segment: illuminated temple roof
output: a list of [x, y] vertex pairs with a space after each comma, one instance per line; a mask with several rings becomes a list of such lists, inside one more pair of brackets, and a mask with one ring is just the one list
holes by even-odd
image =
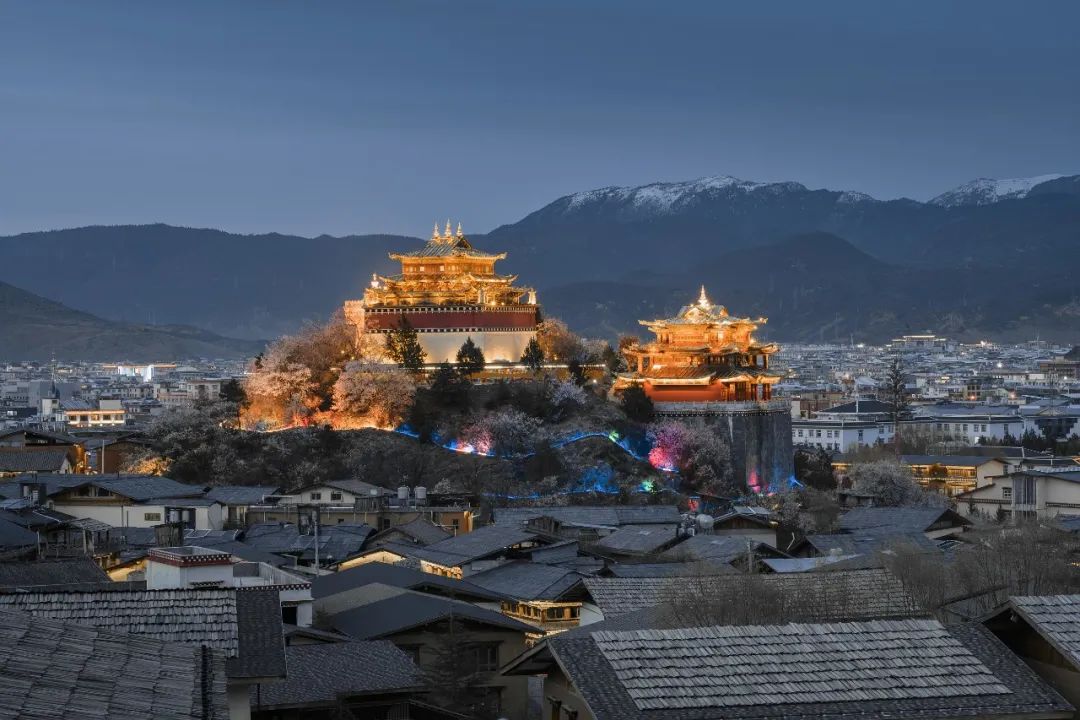
[[440, 258], [453, 257], [497, 260], [506, 258], [506, 253], [493, 254], [474, 248], [464, 235], [459, 223], [456, 234], [452, 235], [449, 220], [444, 233], [440, 235], [437, 223], [434, 229], [432, 236], [422, 249], [410, 252], [389, 254], [391, 259], [400, 260], [430, 258]]
[[700, 325], [748, 323], [756, 326], [767, 322], [766, 318], [751, 319], [730, 317], [728, 310], [725, 306], [713, 303], [708, 297], [703, 285], [697, 302], [682, 307], [674, 317], [670, 318], [638, 321], [640, 324], [651, 328], [673, 325]]

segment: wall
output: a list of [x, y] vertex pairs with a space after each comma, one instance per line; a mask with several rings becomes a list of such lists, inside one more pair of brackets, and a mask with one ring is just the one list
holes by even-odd
[[[790, 412], [786, 409], [764, 409], [737, 411], [711, 408], [693, 416], [701, 417], [727, 441], [730, 447], [735, 480], [744, 482], [751, 488], [764, 488], [771, 485], [776, 489], [787, 488], [789, 479], [794, 476], [794, 467]], [[676, 418], [687, 414], [674, 414]], [[658, 415], [669, 415], [658, 411]]]

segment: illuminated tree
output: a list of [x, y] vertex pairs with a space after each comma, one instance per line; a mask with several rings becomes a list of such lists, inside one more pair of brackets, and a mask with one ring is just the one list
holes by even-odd
[[416, 391], [416, 384], [411, 374], [386, 368], [372, 363], [355, 362], [348, 365], [335, 384], [333, 409], [341, 415], [340, 424], [346, 426], [373, 426], [392, 429], [401, 423], [413, 402]]
[[653, 447], [649, 455], [650, 462], [657, 468], [676, 470], [680, 473], [685, 490], [705, 492], [724, 497], [732, 497], [745, 493], [746, 487], [734, 481], [731, 461], [730, 448], [718, 432], [702, 422], [663, 421], [650, 426], [649, 434]]
[[386, 352], [389, 357], [400, 366], [413, 372], [419, 372], [424, 365], [426, 354], [419, 342], [417, 332], [405, 317], [401, 317], [398, 327], [391, 330], [386, 336]]
[[520, 360], [524, 364], [536, 375], [541, 371], [545, 358], [545, 354], [537, 339], [535, 337], [530, 340], [523, 353]]
[[462, 440], [480, 453], [506, 457], [527, 453], [542, 437], [540, 421], [514, 408], [506, 407], [496, 411], [487, 413], [463, 429]]
[[892, 507], [909, 506], [938, 506], [947, 503], [943, 495], [926, 492], [914, 479], [909, 468], [896, 462], [881, 460], [876, 462], [856, 463], [849, 468], [848, 475], [856, 492], [874, 496], [875, 505]]
[[480, 372], [485, 368], [486, 362], [482, 349], [478, 348], [469, 336], [458, 351], [456, 356], [457, 366], [460, 373], [465, 376], [470, 376]]
[[536, 337], [545, 357], [560, 363], [567, 363], [575, 359], [578, 363], [586, 361], [587, 353], [585, 345], [581, 338], [569, 330], [568, 326], [563, 321], [553, 318], [549, 318], [538, 324]]

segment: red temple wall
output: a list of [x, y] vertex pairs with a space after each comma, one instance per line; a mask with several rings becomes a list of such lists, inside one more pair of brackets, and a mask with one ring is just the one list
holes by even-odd
[[676, 386], [670, 385], [656, 386], [651, 383], [647, 382], [642, 386], [646, 394], [651, 400], [658, 402], [712, 402], [725, 400], [723, 385], [716, 383], [705, 386]]
[[414, 328], [420, 331], [427, 330], [439, 330], [455, 328], [506, 328], [528, 330], [534, 329], [538, 323], [537, 307], [530, 306], [503, 310], [480, 309], [456, 310], [432, 310], [424, 307], [395, 309], [387, 312], [378, 312], [366, 311], [365, 316], [365, 328], [370, 331], [386, 330], [398, 327], [401, 317], [405, 317]]

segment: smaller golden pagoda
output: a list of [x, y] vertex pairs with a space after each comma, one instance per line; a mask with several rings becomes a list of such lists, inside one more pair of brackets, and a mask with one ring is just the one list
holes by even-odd
[[754, 339], [753, 332], [768, 320], [731, 317], [724, 306], [711, 303], [703, 285], [697, 302], [684, 306], [674, 318], [639, 321], [657, 336], [653, 342], [632, 344], [623, 349], [630, 371], [619, 375], [615, 384], [615, 391], [639, 384], [654, 402], [730, 402], [763, 401], [771, 399], [771, 386], [782, 378], [768, 372], [770, 355], [779, 349], [775, 343], [761, 344]]

